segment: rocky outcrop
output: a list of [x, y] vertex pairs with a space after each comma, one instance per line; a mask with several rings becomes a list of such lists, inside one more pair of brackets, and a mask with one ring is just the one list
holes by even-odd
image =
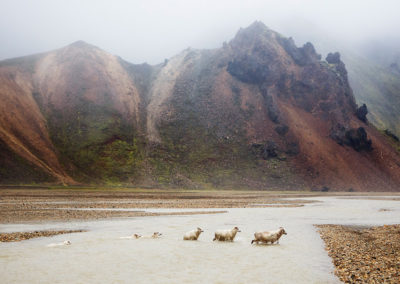
[[304, 66], [308, 64], [312, 64], [317, 62], [321, 59], [320, 55], [316, 53], [314, 46], [309, 42], [305, 44], [300, 48], [296, 47], [296, 46], [293, 39], [291, 38], [278, 37], [278, 42], [282, 45], [285, 50], [291, 57], [297, 65]]
[[368, 109], [366, 105], [367, 104], [363, 104], [361, 107], [357, 108], [356, 113], [357, 118], [362, 121], [366, 123], [367, 122], [367, 118], [366, 116], [368, 113]]
[[347, 129], [342, 125], [338, 124], [331, 131], [331, 137], [340, 145], [346, 145], [351, 147], [357, 151], [372, 151], [372, 141], [368, 137], [366, 130], [363, 127]]

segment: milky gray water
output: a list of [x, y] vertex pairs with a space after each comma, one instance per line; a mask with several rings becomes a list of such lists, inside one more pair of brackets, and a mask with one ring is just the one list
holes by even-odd
[[[313, 224], [339, 224], [378, 225], [400, 223], [400, 201], [348, 199], [326, 197], [317, 199], [322, 202], [309, 204], [300, 208], [263, 208], [225, 209], [229, 213], [209, 215], [167, 216], [129, 218], [98, 221], [36, 224], [0, 224], [0, 232], [24, 231], [50, 229], [87, 229], [88, 232], [33, 239], [12, 243], [0, 243], [0, 283], [338, 283], [339, 281], [333, 274], [334, 267]], [[279, 245], [250, 245], [255, 230], [274, 230], [282, 225], [288, 233], [282, 237]], [[218, 229], [228, 229], [237, 225], [241, 230], [233, 243], [213, 242], [213, 232]], [[149, 234], [158, 230], [164, 234], [161, 239], [119, 239], [134, 233]], [[197, 241], [182, 241], [183, 233], [199, 226], [205, 231]], [[49, 244], [62, 242], [69, 239], [73, 245], [48, 247]], [[147, 209], [151, 211], [179, 211], [175, 209]], [[391, 211], [379, 212], [383, 208]]]

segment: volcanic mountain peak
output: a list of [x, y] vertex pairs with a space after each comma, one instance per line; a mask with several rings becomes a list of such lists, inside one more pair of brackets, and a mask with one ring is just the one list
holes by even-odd
[[69, 47], [84, 48], [94, 48], [92, 47], [99, 48], [82, 40], [77, 40], [79, 41], [76, 41], [68, 45]]
[[131, 118], [138, 119], [138, 109], [139, 99], [137, 90], [126, 70], [122, 67], [118, 58], [94, 46], [81, 41], [78, 41], [63, 48], [50, 52], [42, 59], [38, 63], [36, 67], [35, 80], [37, 88], [37, 92], [46, 97], [45, 101], [50, 104], [56, 109], [71, 109], [76, 107], [84, 101], [93, 103], [99, 105], [107, 104], [113, 107], [120, 113]]
[[250, 47], [256, 43], [260, 44], [261, 43], [266, 45], [269, 44], [273, 44], [275, 39], [280, 36], [280, 35], [267, 27], [266, 25], [259, 21], [255, 21], [251, 26], [245, 28], [241, 28], [236, 34], [234, 38], [230, 41], [230, 45], [234, 47], [240, 46], [245, 47]]
[[59, 49], [58, 49], [54, 51], [65, 56], [66, 55], [74, 55], [78, 54], [93, 55], [98, 54], [96, 55], [109, 56], [113, 56], [96, 46], [85, 42], [86, 41], [79, 40]]
[[276, 32], [267, 27], [263, 22], [259, 21], [256, 21], [249, 26], [245, 28], [240, 28], [238, 32], [236, 34], [235, 38], [238, 37], [245, 36], [248, 38], [267, 37], [281, 36]]

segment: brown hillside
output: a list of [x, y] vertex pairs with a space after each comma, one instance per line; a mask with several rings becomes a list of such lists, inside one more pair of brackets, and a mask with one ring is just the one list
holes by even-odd
[[22, 157], [38, 168], [58, 181], [64, 183], [72, 183], [74, 182], [62, 168], [59, 163], [54, 147], [49, 137], [45, 120], [36, 103], [32, 95], [33, 90], [31, 76], [17, 67], [9, 68], [4, 68], [0, 67], [0, 95], [1, 99], [0, 110], [0, 139], [12, 150], [18, 155]]

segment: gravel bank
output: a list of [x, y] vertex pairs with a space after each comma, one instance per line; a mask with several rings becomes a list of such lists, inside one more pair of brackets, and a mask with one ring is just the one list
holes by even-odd
[[326, 249], [331, 257], [336, 268], [335, 273], [342, 282], [349, 283], [400, 283], [400, 225], [388, 225], [368, 228], [363, 227], [336, 225], [317, 225], [318, 230], [326, 245]]
[[43, 231], [23, 232], [2, 233], [0, 233], [0, 242], [15, 242], [29, 239], [33, 238], [44, 237], [48, 237], [61, 234], [67, 234], [81, 232], [86, 232], [83, 230], [60, 230], [56, 231]]
[[[200, 209], [264, 207], [301, 207], [305, 203], [314, 202], [309, 200], [283, 199], [287, 197], [295, 198], [305, 196], [300, 194], [291, 194], [263, 192], [227, 191], [199, 191], [135, 190], [103, 190], [83, 189], [61, 190], [31, 189], [6, 189], [0, 189], [0, 223], [4, 224], [9, 223], [82, 220], [127, 217], [135, 217], [169, 215], [183, 215], [223, 213], [227, 211], [207, 210], [182, 212], [181, 209], [196, 208]], [[151, 212], [152, 208], [180, 209], [175, 212]]]

